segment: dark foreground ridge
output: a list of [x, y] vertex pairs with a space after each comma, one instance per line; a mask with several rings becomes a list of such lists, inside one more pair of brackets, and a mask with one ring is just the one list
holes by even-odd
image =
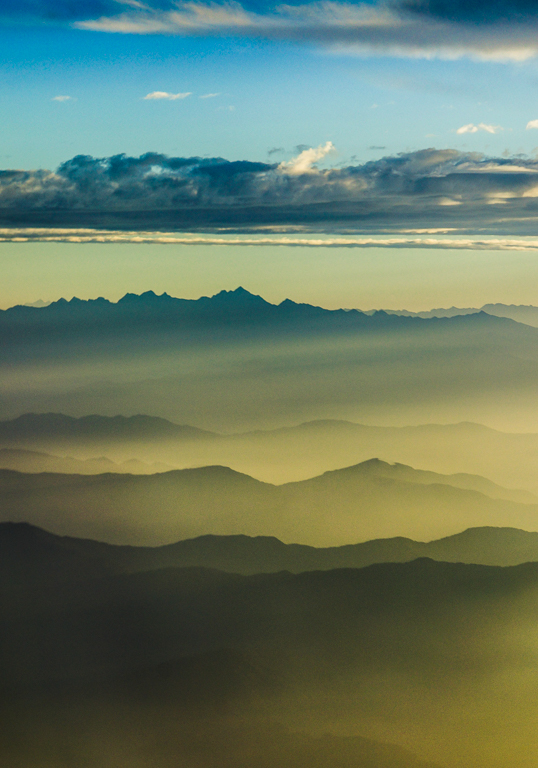
[[[112, 556], [113, 550], [91, 542], [64, 541], [27, 526], [2, 527], [2, 567], [0, 585], [5, 605], [1, 619], [3, 654], [0, 663], [3, 681], [18, 684], [35, 680], [88, 679], [191, 654], [224, 648], [294, 657], [314, 653], [329, 671], [343, 653], [354, 657], [361, 645], [368, 654], [377, 654], [372, 632], [380, 643], [386, 632], [386, 620], [407, 630], [418, 620], [426, 635], [418, 643], [426, 642], [441, 614], [454, 617], [454, 627], [445, 630], [451, 636], [457, 630], [458, 616], [474, 615], [474, 605], [483, 605], [472, 621], [489, 622], [487, 605], [496, 605], [499, 613], [490, 618], [494, 623], [502, 613], [515, 618], [518, 608], [530, 617], [538, 612], [537, 603], [519, 603], [530, 591], [538, 590], [538, 562], [505, 568], [472, 564], [437, 562], [425, 556], [406, 563], [381, 563], [362, 568], [342, 568], [323, 571], [261, 573], [246, 576], [205, 567], [164, 567], [156, 561], [151, 569], [121, 573]], [[415, 666], [424, 664], [420, 655], [410, 648], [406, 651]], [[327, 655], [326, 643], [336, 653]]]
[[[521, 659], [527, 676], [538, 666], [537, 654], [527, 635], [538, 622], [538, 562], [509, 567], [440, 562], [424, 557], [405, 563], [379, 563], [367, 567], [244, 575], [203, 567], [172, 567], [171, 553], [198, 547], [215, 556], [253, 545], [258, 556], [268, 549], [314, 555], [308, 547], [286, 547], [276, 540], [220, 539], [212, 536], [150, 552], [56, 537], [27, 525], [3, 525], [0, 529], [0, 638], [0, 713], [3, 717], [0, 756], [4, 765], [31, 768], [41, 764], [62, 767], [114, 768], [118, 763], [167, 768], [328, 768], [426, 768], [432, 764], [507, 767], [526, 754], [535, 733], [535, 693], [520, 685]], [[461, 534], [461, 540], [500, 535], [512, 540], [526, 536], [522, 531], [471, 531]], [[344, 738], [337, 733], [342, 726], [357, 736]], [[419, 755], [385, 743], [397, 742]], [[517, 727], [510, 725], [516, 711]]]

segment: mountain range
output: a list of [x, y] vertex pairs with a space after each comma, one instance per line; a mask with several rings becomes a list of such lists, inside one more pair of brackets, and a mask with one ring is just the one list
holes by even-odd
[[3, 499], [0, 521], [29, 522], [62, 534], [95, 538], [115, 543], [159, 544], [206, 534], [274, 535], [286, 542], [301, 542], [315, 546], [335, 546], [376, 538], [403, 536], [425, 540], [451, 535], [467, 527], [484, 526], [509, 526], [532, 530], [538, 528], [538, 503], [523, 503], [513, 500], [513, 493], [484, 479], [471, 476], [443, 476], [373, 459], [354, 466], [329, 472], [307, 480], [275, 486], [224, 467], [212, 466], [147, 475], [116, 474], [86, 475], [45, 473], [30, 474], [0, 469], [0, 492]]
[[502, 412], [502, 428], [535, 423], [534, 388], [538, 370], [538, 328], [482, 312], [445, 318], [403, 317], [381, 311], [370, 315], [354, 310], [330, 310], [286, 300], [276, 306], [240, 288], [191, 301], [148, 292], [141, 295], [128, 294], [114, 304], [104, 299], [59, 301], [42, 308], [18, 306], [0, 312], [0, 392], [4, 419], [29, 411], [61, 411], [80, 416], [90, 413], [146, 413], [151, 402], [153, 415], [215, 431], [234, 432], [324, 418], [399, 424], [429, 422], [477, 421], [490, 422]]
[[538, 375], [538, 326], [535, 308], [486, 305], [481, 311], [442, 310], [420, 313], [324, 309], [287, 300], [276, 306], [240, 288], [195, 300], [131, 293], [118, 301], [65, 299], [43, 306], [18, 306], [0, 313], [0, 763], [13, 768], [458, 768], [536, 768], [538, 706], [538, 513], [536, 380]]
[[[430, 318], [435, 317], [451, 317], [482, 312], [495, 316], [509, 318], [522, 323], [536, 327], [538, 326], [538, 307], [531, 305], [509, 305], [501, 303], [491, 303], [478, 307], [461, 308], [457, 307], [443, 308], [435, 308], [430, 310], [416, 311], [388, 309], [376, 310], [365, 310], [364, 314], [372, 315], [380, 311], [390, 314], [412, 317]], [[43, 308], [54, 302], [38, 300], [21, 306]]]

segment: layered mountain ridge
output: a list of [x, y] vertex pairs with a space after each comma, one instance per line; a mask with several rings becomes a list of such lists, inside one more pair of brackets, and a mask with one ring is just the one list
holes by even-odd
[[[314, 546], [333, 546], [376, 538], [403, 536], [425, 540], [450, 535], [470, 526], [508, 526], [534, 530], [538, 525], [538, 503], [522, 503], [513, 499], [514, 492], [473, 476], [442, 476], [399, 465], [391, 465], [376, 459], [306, 480], [278, 485], [265, 483], [223, 466], [210, 466], [146, 475], [109, 473], [98, 475], [57, 474], [51, 473], [30, 474], [0, 469], [0, 492], [3, 497], [0, 521], [29, 522], [62, 534], [137, 544], [156, 544], [208, 534], [274, 535], [287, 542], [301, 541]], [[493, 499], [487, 492], [498, 495]]]
[[[230, 434], [216, 433], [150, 416], [106, 416], [94, 415], [77, 418], [56, 413], [30, 414], [0, 422], [0, 467], [26, 472], [46, 472], [94, 474], [98, 472], [121, 471], [136, 473], [221, 464], [266, 482], [277, 484], [311, 478], [326, 471], [354, 465], [376, 457], [388, 463], [411, 465], [440, 474], [461, 476], [458, 482], [453, 478], [452, 484], [484, 491], [487, 495], [532, 504], [538, 491], [538, 483], [535, 470], [538, 459], [538, 433], [506, 433], [473, 423], [445, 424], [428, 424], [405, 427], [381, 427], [336, 420], [321, 420], [276, 429]], [[465, 476], [473, 474], [493, 480], [506, 489], [501, 492], [492, 485], [466, 486]], [[506, 488], [526, 489], [507, 493]], [[105, 458], [116, 465], [102, 463]]]

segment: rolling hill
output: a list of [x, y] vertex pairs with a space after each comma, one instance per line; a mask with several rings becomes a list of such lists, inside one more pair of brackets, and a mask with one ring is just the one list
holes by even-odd
[[140, 572], [173, 567], [201, 567], [245, 575], [286, 571], [293, 573], [340, 568], [362, 568], [376, 563], [408, 562], [424, 556], [436, 561], [503, 566], [511, 566], [529, 562], [538, 562], [538, 533], [512, 528], [472, 528], [449, 537], [429, 542], [419, 542], [404, 538], [380, 539], [337, 547], [317, 548], [302, 544], [285, 544], [274, 537], [222, 536], [208, 535], [155, 547], [141, 547], [109, 544], [92, 540], [58, 536], [26, 523], [0, 523], [0, 579], [31, 584], [45, 580], [57, 582], [85, 579], [91, 574], [97, 577], [116, 574]]

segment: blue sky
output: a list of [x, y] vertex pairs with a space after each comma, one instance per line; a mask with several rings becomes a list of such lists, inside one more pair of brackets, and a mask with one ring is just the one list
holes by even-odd
[[[89, 154], [100, 157], [123, 153], [135, 156], [151, 150], [177, 156], [220, 156], [228, 159], [279, 160], [293, 156], [297, 145], [316, 146], [330, 139], [337, 151], [327, 159], [330, 164], [361, 162], [389, 154], [435, 146], [484, 152], [493, 155], [531, 153], [538, 147], [538, 130], [526, 129], [528, 122], [538, 118], [538, 68], [534, 58], [521, 62], [476, 61], [466, 57], [453, 61], [376, 55], [338, 54], [316, 44], [221, 37], [187, 37], [164, 35], [138, 35], [78, 30], [68, 26], [4, 24], [0, 39], [3, 62], [0, 77], [0, 94], [3, 118], [1, 168], [54, 168], [75, 154]], [[144, 100], [144, 96], [155, 91], [192, 94], [182, 99]], [[482, 129], [461, 135], [455, 131], [469, 124], [490, 126], [496, 133]], [[54, 101], [57, 96], [70, 96], [66, 101]]]

